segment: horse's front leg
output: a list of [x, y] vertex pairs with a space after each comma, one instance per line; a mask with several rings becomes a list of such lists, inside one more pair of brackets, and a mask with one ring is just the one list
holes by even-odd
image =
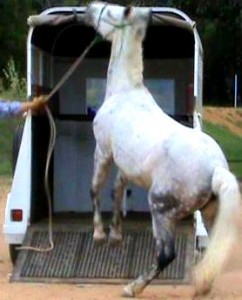
[[128, 297], [135, 297], [140, 294], [149, 283], [156, 277], [173, 261], [176, 256], [175, 250], [174, 227], [174, 223], [171, 216], [171, 206], [165, 204], [164, 198], [150, 193], [149, 197], [149, 201], [152, 218], [152, 223], [153, 233], [156, 243], [156, 250], [157, 256], [156, 263], [152, 265], [150, 269], [140, 276], [135, 280], [124, 287], [123, 296]]
[[104, 231], [103, 225], [100, 208], [100, 193], [102, 188], [106, 181], [109, 172], [112, 159], [110, 157], [103, 155], [101, 151], [97, 145], [95, 150], [94, 157], [94, 174], [93, 172], [91, 191], [90, 191], [93, 204], [93, 218], [94, 230], [93, 237], [94, 241], [98, 242], [102, 242], [106, 239], [106, 235]]
[[110, 230], [109, 234], [110, 242], [114, 243], [119, 242], [122, 240], [122, 233], [121, 216], [120, 214], [122, 202], [125, 190], [126, 184], [127, 186], [127, 181], [125, 177], [120, 170], [118, 173], [115, 182], [114, 189], [112, 195], [114, 203], [114, 209], [112, 223], [110, 226]]

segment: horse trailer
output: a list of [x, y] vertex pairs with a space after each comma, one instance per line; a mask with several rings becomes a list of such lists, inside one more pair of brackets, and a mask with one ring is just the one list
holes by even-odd
[[[46, 164], [49, 152], [49, 144], [51, 137], [49, 118], [45, 112], [34, 115], [28, 114], [23, 125], [19, 127], [14, 140], [14, 172], [11, 189], [7, 199], [3, 229], [6, 241], [9, 245], [11, 259], [15, 266], [11, 280], [48, 280], [52, 278], [76, 282], [80, 279], [96, 278], [98, 282], [116, 279], [124, 280], [136, 275], [136, 271], [130, 271], [130, 259], [137, 243], [153, 244], [147, 197], [147, 192], [131, 184], [127, 189], [123, 202], [124, 230], [128, 230], [123, 243], [119, 251], [104, 245], [96, 246], [92, 244], [92, 202], [89, 194], [93, 169], [93, 156], [95, 144], [92, 128], [92, 121], [104, 97], [106, 76], [110, 52], [110, 44], [105, 41], [100, 41], [91, 48], [81, 62], [51, 97], [49, 105], [56, 127], [56, 138], [48, 169]], [[198, 126], [198, 116], [202, 116], [203, 58], [202, 45], [194, 22], [183, 12], [174, 8], [152, 7], [152, 20], [149, 25], [144, 43], [144, 81], [161, 108], [178, 122], [190, 127]], [[96, 32], [83, 21], [85, 7], [53, 7], [34, 17], [35, 23], [29, 29], [27, 41], [27, 92], [29, 98], [50, 93], [94, 39]], [[184, 234], [177, 238], [177, 244], [179, 256], [173, 268], [182, 270], [182, 275], [172, 271], [163, 277], [165, 282], [179, 282], [188, 278], [183, 274], [188, 268], [195, 250], [196, 228], [193, 218], [184, 222], [186, 229]], [[107, 257], [113, 257], [113, 264], [108, 272], [102, 265], [100, 272], [90, 264], [84, 268], [80, 258], [89, 257], [95, 250], [100, 252], [98, 264]], [[112, 211], [111, 193], [116, 170], [114, 169], [103, 192], [101, 208], [108, 220]], [[47, 248], [51, 236], [53, 237], [54, 249], [45, 253], [19, 248], [18, 246]], [[145, 223], [147, 218], [150, 229], [145, 228], [140, 236], [137, 232], [137, 224]], [[52, 203], [48, 203], [45, 180], [47, 175]], [[128, 263], [129, 271], [119, 272], [119, 265]], [[56, 271], [51, 262], [61, 260]], [[75, 268], [65, 269], [75, 263]], [[42, 266], [46, 269], [39, 275]], [[135, 261], [136, 266], [141, 264]]]

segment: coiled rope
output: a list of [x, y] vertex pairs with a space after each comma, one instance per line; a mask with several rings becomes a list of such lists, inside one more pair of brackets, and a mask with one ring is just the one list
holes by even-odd
[[[38, 252], [48, 252], [54, 250], [53, 231], [52, 208], [50, 188], [49, 185], [49, 178], [48, 176], [50, 163], [54, 148], [56, 140], [56, 128], [55, 121], [51, 112], [48, 106], [46, 104], [45, 109], [49, 121], [50, 129], [50, 135], [48, 148], [47, 153], [45, 172], [44, 179], [44, 185], [47, 198], [48, 206], [48, 235], [49, 247], [25, 246], [16, 247], [17, 250], [30, 250]], [[61, 78], [49, 94], [43, 96], [47, 103], [54, 94], [58, 91], [80, 64], [83, 60], [92, 47], [97, 43], [102, 40], [101, 36], [97, 33], [96, 33], [95, 37], [85, 49], [83, 52], [75, 61], [67, 71]], [[100, 22], [102, 14], [107, 5], [105, 5], [100, 14], [98, 22], [98, 27]]]

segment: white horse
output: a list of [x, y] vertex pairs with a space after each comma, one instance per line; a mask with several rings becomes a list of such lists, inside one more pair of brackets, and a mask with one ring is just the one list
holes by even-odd
[[[172, 262], [176, 255], [174, 245], [174, 231], [177, 220], [192, 214], [195, 210], [200, 209], [208, 229], [213, 225], [209, 246], [202, 260], [195, 269], [194, 274], [195, 292], [199, 294], [209, 290], [213, 281], [222, 268], [229, 254], [236, 236], [236, 217], [239, 211], [240, 199], [239, 189], [235, 176], [230, 172], [224, 155], [217, 143], [210, 137], [203, 132], [186, 127], [175, 121], [163, 112], [143, 83], [143, 69], [142, 42], [145, 36], [150, 13], [149, 8], [124, 7], [116, 5], [110, 5], [100, 2], [92, 2], [86, 10], [86, 21], [94, 27], [104, 38], [112, 43], [107, 79], [106, 95], [103, 103], [96, 115], [93, 124], [96, 146], [94, 158], [94, 171], [91, 192], [94, 208], [94, 238], [97, 242], [106, 238], [101, 217], [99, 201], [100, 191], [105, 182], [110, 166], [114, 162], [119, 170], [115, 185], [114, 198], [116, 204], [109, 238], [118, 240], [122, 238], [120, 214], [121, 199], [127, 182], [129, 181], [148, 190], [148, 198], [152, 219], [153, 234], [156, 242], [157, 256], [157, 263], [124, 288], [124, 296], [136, 296], [165, 268]], [[218, 203], [217, 213], [212, 216], [216, 217], [214, 225], [211, 215]]]

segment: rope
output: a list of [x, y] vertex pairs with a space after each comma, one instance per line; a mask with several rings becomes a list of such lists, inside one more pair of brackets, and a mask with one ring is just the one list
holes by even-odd
[[[44, 181], [45, 190], [47, 198], [48, 204], [48, 231], [49, 247], [43, 248], [31, 246], [23, 246], [15, 248], [18, 250], [30, 250], [38, 252], [48, 252], [54, 250], [53, 231], [52, 208], [50, 188], [48, 182], [49, 182], [48, 177], [50, 163], [56, 140], [56, 128], [55, 121], [51, 112], [49, 108], [46, 105], [45, 108], [48, 118], [50, 126], [50, 136], [47, 154]], [[49, 94], [44, 96], [47, 102], [51, 99], [51, 98], [63, 85], [83, 60], [92, 47], [102, 39], [97, 32], [95, 37], [78, 58], [64, 74]], [[98, 24], [98, 28], [101, 18], [102, 14], [107, 5], [105, 5], [102, 10], [99, 17]]]
[[56, 128], [54, 119], [52, 114], [49, 108], [46, 106], [45, 108], [48, 118], [50, 125], [50, 136], [47, 154], [45, 173], [44, 179], [44, 183], [48, 204], [48, 231], [49, 247], [43, 248], [31, 246], [24, 246], [18, 247], [15, 249], [20, 250], [30, 250], [38, 252], [48, 252], [54, 249], [53, 234], [52, 210], [51, 199], [51, 195], [49, 186], [48, 181], [49, 183], [48, 177], [50, 162], [54, 147], [56, 139]]
[[[76, 69], [77, 67], [82, 61], [93, 46], [101, 40], [102, 40], [101, 36], [97, 33], [96, 33], [95, 37], [91, 42], [86, 48], [83, 53], [79, 56], [77, 60], [76, 60], [62, 77], [56, 85], [52, 90], [46, 97], [46, 100], [49, 101], [52, 96], [57, 92], [66, 81]], [[98, 32], [99, 25], [101, 20], [101, 17], [104, 11], [108, 4], [105, 4], [101, 11], [99, 16], [98, 23], [97, 27], [96, 32]]]
[[[54, 250], [53, 231], [52, 208], [50, 188], [48, 182], [49, 182], [48, 177], [50, 162], [51, 158], [54, 148], [56, 140], [56, 128], [55, 121], [51, 112], [49, 108], [46, 105], [45, 108], [48, 118], [50, 126], [50, 136], [47, 154], [44, 181], [45, 190], [47, 198], [48, 204], [48, 231], [49, 247], [43, 248], [31, 246], [22, 246], [15, 249], [20, 250], [30, 250], [38, 252], [48, 252]], [[53, 97], [53, 96], [63, 85], [75, 70], [85, 57], [92, 47], [102, 39], [97, 32], [95, 37], [78, 58], [64, 74], [49, 94], [44, 96], [47, 102]], [[98, 28], [100, 23], [103, 12], [107, 6], [107, 4], [103, 7], [99, 16], [98, 23], [96, 30], [98, 33]], [[128, 25], [122, 23], [119, 25], [113, 25], [114, 29], [122, 29]]]
[[101, 40], [100, 36], [98, 35], [96, 35], [96, 36], [79, 57], [71, 66], [68, 70], [62, 77], [60, 80], [53, 89], [46, 97], [46, 100], [50, 100], [51, 97], [57, 92], [70, 76], [76, 69], [78, 65], [79, 65], [90, 50], [95, 44]]

